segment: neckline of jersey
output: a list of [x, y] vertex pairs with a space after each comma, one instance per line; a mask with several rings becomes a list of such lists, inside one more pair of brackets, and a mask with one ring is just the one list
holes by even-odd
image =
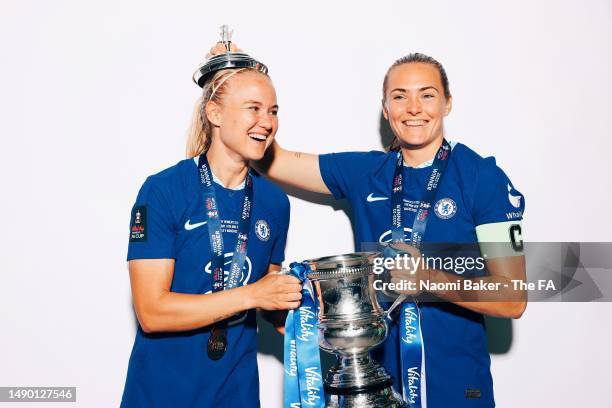
[[[403, 163], [404, 169], [413, 170], [425, 169], [433, 165], [433, 158], [429, 160], [420, 164], [420, 165], [413, 167], [405, 163]], [[448, 143], [450, 144], [451, 150], [452, 151], [457, 144], [457, 143], [458, 142], [449, 140]]]
[[[223, 189], [230, 191], [238, 191], [244, 189], [246, 182], [246, 177], [242, 182], [242, 183], [235, 187], [230, 188], [223, 185], [222, 181], [213, 173], [211, 168], [212, 179], [213, 177], [213, 182]], [[197, 156], [193, 158], [193, 160], [196, 166], [196, 169], [199, 165], [199, 157]]]

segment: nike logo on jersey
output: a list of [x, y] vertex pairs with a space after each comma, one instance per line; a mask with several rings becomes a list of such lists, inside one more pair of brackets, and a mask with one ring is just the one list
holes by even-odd
[[207, 223], [207, 221], [197, 223], [193, 224], [190, 224], [190, 220], [187, 220], [185, 224], [184, 225], [185, 230], [192, 230], [201, 226]]
[[377, 197], [373, 196], [373, 193], [370, 193], [367, 197], [367, 202], [373, 202], [377, 201], [386, 200], [389, 198], [387, 197]]

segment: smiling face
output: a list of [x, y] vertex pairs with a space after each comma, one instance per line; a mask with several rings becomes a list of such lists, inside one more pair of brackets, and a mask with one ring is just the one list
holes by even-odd
[[388, 121], [393, 132], [399, 140], [401, 145], [412, 149], [425, 147], [442, 141], [443, 135], [443, 118], [451, 111], [451, 98], [445, 96], [440, 74], [435, 66], [427, 63], [411, 62], [394, 67], [388, 73], [383, 104], [383, 115]]
[[265, 150], [271, 145], [278, 127], [278, 120], [277, 116], [278, 108], [275, 90], [269, 78], [265, 75], [255, 72], [248, 71], [238, 73], [227, 80], [226, 89], [219, 103], [209, 102], [206, 107], [206, 115], [214, 128], [212, 143], [220, 143], [228, 153], [244, 161], [259, 160], [263, 157]]

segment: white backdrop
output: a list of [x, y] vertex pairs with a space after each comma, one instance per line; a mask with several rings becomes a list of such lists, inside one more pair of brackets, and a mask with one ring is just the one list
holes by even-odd
[[[446, 123], [448, 138], [464, 142], [483, 155], [493, 154], [526, 198], [524, 237], [531, 241], [612, 241], [609, 204], [612, 199], [609, 152], [612, 148], [610, 60], [611, 2], [604, 0], [381, 2], [367, 6], [348, 1], [270, 2], [164, 2], [111, 0], [104, 2], [3, 0], [0, 17], [0, 119], [2, 197], [0, 201], [2, 272], [0, 279], [0, 386], [78, 386], [78, 407], [118, 407], [135, 330], [125, 258], [130, 207], [144, 178], [183, 159], [185, 134], [198, 90], [189, 78], [211, 44], [217, 40], [218, 26], [225, 22], [235, 28], [235, 42], [269, 66], [281, 106], [278, 138], [286, 148], [314, 152], [380, 149], [380, 92], [385, 69], [397, 58], [415, 50], [437, 57], [447, 68], [455, 105]], [[611, 406], [608, 395], [612, 337], [611, 303], [530, 305], [522, 319], [512, 322], [511, 346], [506, 352], [494, 355], [492, 365], [498, 407]], [[292, 218], [286, 259], [291, 260], [352, 251], [351, 226], [345, 212], [292, 197]], [[260, 353], [261, 400], [264, 407], [281, 406], [282, 366], [272, 354]]]

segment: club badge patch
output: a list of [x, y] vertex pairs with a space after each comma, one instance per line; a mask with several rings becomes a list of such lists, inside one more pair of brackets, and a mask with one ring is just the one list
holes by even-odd
[[265, 220], [258, 220], [255, 225], [255, 232], [258, 238], [262, 241], [268, 241], [269, 238], [271, 233], [270, 228], [268, 224]]
[[147, 221], [146, 210], [146, 206], [134, 207], [132, 214], [132, 222], [130, 228], [130, 242], [142, 242], [146, 241], [147, 237], [146, 229]]
[[444, 219], [448, 219], [452, 217], [456, 214], [457, 210], [457, 204], [450, 198], [443, 198], [436, 202], [434, 209], [435, 213], [439, 218]]

